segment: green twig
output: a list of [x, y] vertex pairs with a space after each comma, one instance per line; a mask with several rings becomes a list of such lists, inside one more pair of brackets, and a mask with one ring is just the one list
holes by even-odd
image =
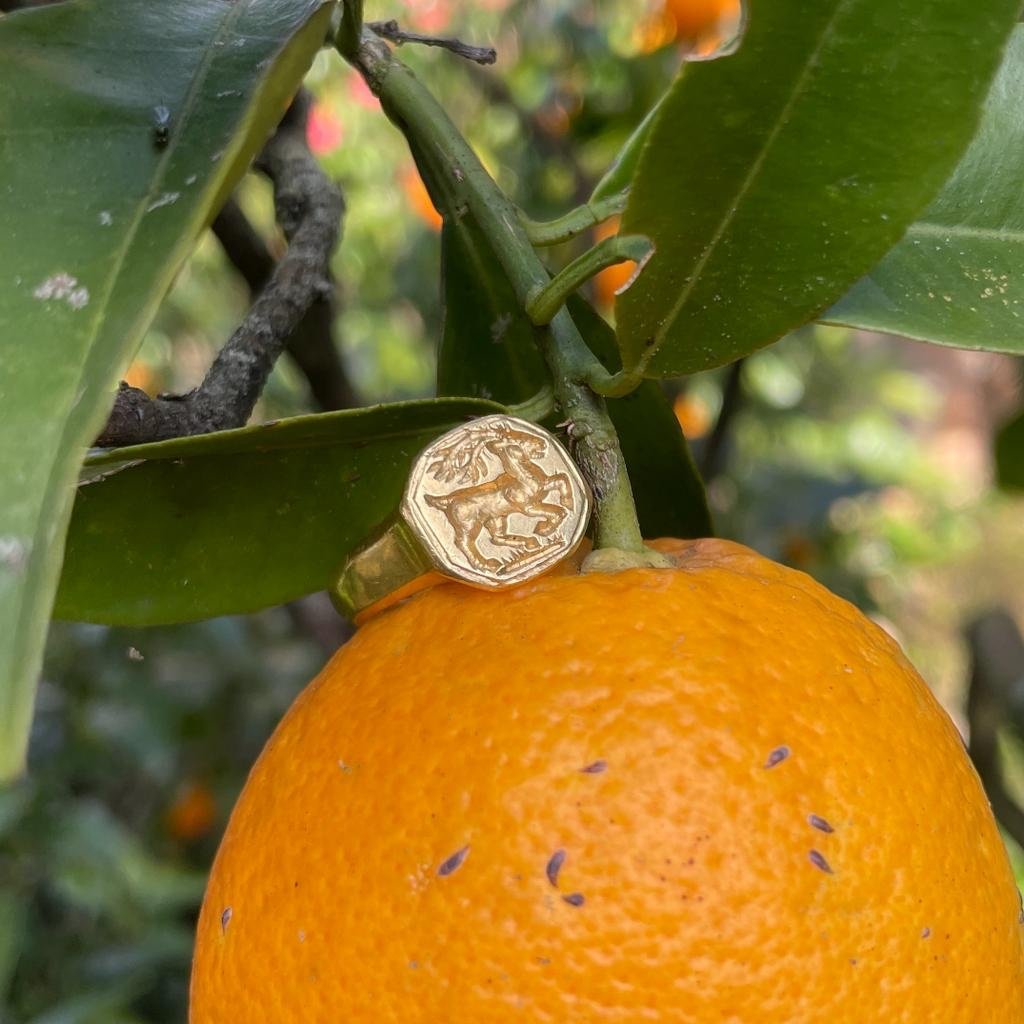
[[351, 59], [357, 54], [362, 33], [364, 0], [342, 0], [341, 7], [341, 18], [335, 39], [336, 46], [346, 59]]
[[589, 387], [602, 397], [611, 398], [622, 397], [631, 393], [644, 381], [645, 360], [635, 368], [620, 370], [614, 373], [610, 373], [600, 364], [587, 373], [585, 380]]
[[[483, 165], [436, 99], [380, 39], [365, 30], [354, 63], [390, 118], [405, 135], [420, 159], [428, 160], [452, 197], [454, 209], [469, 209], [487, 235], [524, 309], [530, 295], [550, 280], [520, 220], [519, 211], [491, 179]], [[633, 499], [619, 445], [603, 400], [585, 382], [604, 370], [584, 342], [570, 315], [564, 308], [555, 315], [548, 328], [538, 331], [539, 342], [553, 375], [555, 395], [566, 419], [574, 455], [595, 494], [595, 545], [645, 556]]]
[[523, 215], [521, 217], [527, 235], [533, 245], [540, 247], [556, 245], [569, 241], [613, 216], [620, 214], [625, 207], [629, 195], [626, 191], [596, 201], [592, 201], [577, 207], [561, 217], [551, 221], [543, 222], [533, 221]]
[[639, 234], [606, 238], [571, 262], [542, 287], [534, 289], [527, 299], [526, 312], [535, 325], [547, 325], [572, 294], [591, 278], [603, 270], [623, 262], [632, 261], [642, 264], [651, 254], [653, 247], [649, 239]]

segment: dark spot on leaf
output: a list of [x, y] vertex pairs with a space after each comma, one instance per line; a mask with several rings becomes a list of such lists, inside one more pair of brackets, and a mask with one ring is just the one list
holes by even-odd
[[789, 747], [784, 745], [776, 748], [770, 752], [764, 766], [767, 770], [774, 767], [789, 757], [790, 753]]
[[848, 961], [851, 965], [856, 966], [858, 962], [856, 958], [852, 958]]
[[223, 910], [220, 921], [221, 921], [222, 934], [225, 933], [232, 917], [233, 912], [231, 907], [228, 907]]
[[607, 762], [604, 760], [596, 760], [581, 769], [581, 772], [589, 774], [599, 774], [604, 772], [607, 768]]
[[926, 939], [930, 937], [931, 932], [929, 927], [925, 927], [922, 931], [921, 936], [922, 939]]
[[808, 854], [810, 862], [821, 871], [828, 874], [833, 874], [834, 872], [825, 858], [818, 850], [811, 849]]
[[535, 958], [537, 963], [544, 966], [549, 965], [551, 962], [550, 958], [539, 956]]
[[560, 849], [553, 853], [546, 866], [546, 874], [549, 881], [552, 886], [557, 887], [559, 872], [566, 858], [566, 853], [564, 849]]
[[808, 820], [811, 826], [825, 833], [833, 833], [834, 829], [826, 820], [819, 816], [814, 814], [810, 814]]
[[450, 856], [442, 863], [438, 869], [438, 875], [444, 877], [450, 875], [458, 869], [464, 862], [470, 850], [469, 844]]
[[581, 907], [585, 902], [585, 898], [583, 894], [577, 892], [565, 895], [562, 898], [565, 902], [575, 907]]

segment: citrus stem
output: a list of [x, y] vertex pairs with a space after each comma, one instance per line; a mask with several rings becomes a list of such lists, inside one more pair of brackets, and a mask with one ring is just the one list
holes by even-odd
[[650, 256], [652, 247], [650, 240], [640, 235], [616, 235], [603, 240], [569, 263], [545, 285], [534, 290], [527, 302], [526, 312], [535, 325], [547, 325], [570, 296], [588, 280], [603, 270], [620, 263], [630, 261], [641, 263]]
[[342, 0], [340, 21], [335, 38], [336, 45], [340, 51], [347, 59], [354, 56], [357, 52], [362, 33], [363, 12], [364, 0]]
[[[438, 101], [383, 41], [364, 30], [357, 53], [348, 57], [380, 100], [383, 110], [419, 154], [440, 170], [458, 206], [470, 211], [488, 237], [524, 311], [530, 299], [548, 284], [551, 276], [536, 253], [515, 205], [499, 188]], [[538, 341], [552, 373], [555, 396], [565, 418], [573, 453], [595, 497], [595, 546], [616, 548], [628, 552], [645, 553], [620, 445], [603, 399], [588, 385], [588, 381], [611, 377], [586, 345], [571, 315], [562, 307], [538, 334]]]
[[544, 222], [531, 220], [520, 212], [520, 217], [531, 243], [538, 247], [551, 246], [569, 241], [613, 216], [623, 212], [628, 195], [625, 191], [598, 200], [593, 200], [577, 207], [557, 219]]

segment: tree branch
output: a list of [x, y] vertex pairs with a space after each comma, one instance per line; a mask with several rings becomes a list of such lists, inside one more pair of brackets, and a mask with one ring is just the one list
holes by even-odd
[[[314, 404], [323, 411], [350, 408], [358, 404], [354, 391], [334, 342], [335, 301], [333, 293], [316, 299], [286, 343], [286, 351], [307, 380]], [[269, 280], [277, 263], [259, 232], [254, 228], [236, 202], [230, 198], [213, 222], [212, 229], [230, 261], [247, 284], [252, 295], [257, 296]]]
[[276, 215], [290, 246], [236, 331], [220, 351], [200, 386], [186, 395], [150, 397], [141, 390], [121, 383], [110, 417], [96, 444], [102, 447], [124, 446], [240, 427], [246, 423], [285, 344], [316, 301], [330, 295], [333, 289], [329, 273], [330, 258], [338, 240], [344, 205], [340, 192], [323, 172], [305, 144], [305, 126], [308, 98], [300, 94], [257, 161], [274, 183]]
[[403, 30], [396, 20], [367, 22], [365, 26], [377, 35], [399, 46], [405, 43], [413, 43], [441, 48], [480, 65], [493, 65], [497, 59], [497, 51], [492, 47], [481, 47], [465, 43], [456, 38], [436, 37]]

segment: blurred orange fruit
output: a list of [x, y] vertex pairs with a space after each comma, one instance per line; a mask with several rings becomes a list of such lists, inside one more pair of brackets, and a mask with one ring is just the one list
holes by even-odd
[[675, 42], [687, 56], [709, 57], [725, 43], [732, 39], [738, 29], [742, 10], [740, 0], [665, 0], [637, 22], [635, 30], [635, 46], [640, 53], [648, 53]]
[[707, 433], [711, 423], [711, 412], [706, 402], [697, 396], [684, 392], [677, 396], [673, 406], [676, 417], [685, 436], [691, 440], [699, 439]]
[[216, 820], [217, 812], [216, 801], [209, 787], [203, 781], [191, 781], [182, 786], [167, 811], [165, 817], [165, 825], [169, 834], [178, 840], [189, 842], [202, 838], [210, 832]]
[[130, 365], [124, 375], [123, 379], [128, 385], [152, 394], [158, 387], [158, 377], [152, 366], [141, 359], [135, 359]]
[[674, 22], [676, 38], [679, 43], [701, 55], [713, 53], [734, 31], [741, 13], [740, 0], [665, 0], [665, 14]]
[[806, 568], [814, 563], [820, 556], [819, 547], [812, 538], [802, 533], [789, 533], [783, 540], [781, 546], [781, 556], [787, 564], [796, 568]]
[[433, 231], [440, 231], [444, 220], [434, 206], [427, 189], [414, 165], [410, 165], [403, 170], [400, 177], [401, 188], [408, 202], [419, 219]]
[[441, 583], [369, 619], [294, 704], [254, 767], [216, 858], [199, 923], [191, 996], [191, 1024], [462, 1024], [778, 1022], [845, 1024], [961, 1021], [1014, 1024], [1024, 1019], [1024, 951], [1014, 877], [984, 794], [953, 725], [893, 641], [855, 609], [808, 578], [727, 541], [662, 542], [675, 567], [582, 575], [563, 570], [499, 595]]

